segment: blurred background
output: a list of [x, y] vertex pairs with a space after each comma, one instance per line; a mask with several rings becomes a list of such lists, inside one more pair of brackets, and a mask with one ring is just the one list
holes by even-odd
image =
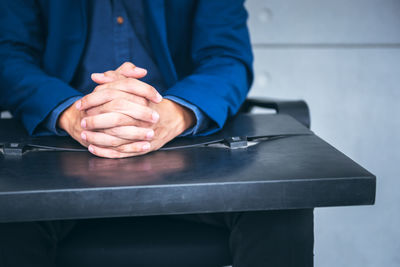
[[400, 266], [400, 178], [399, 174], [400, 158], [400, 0], [247, 0], [246, 5], [250, 16], [249, 24], [255, 57], [255, 80], [250, 96], [256, 96], [306, 100], [311, 110], [311, 128], [317, 134], [377, 176], [377, 189], [376, 204], [372, 206], [329, 208], [315, 209], [315, 266], [331, 267], [344, 266]]

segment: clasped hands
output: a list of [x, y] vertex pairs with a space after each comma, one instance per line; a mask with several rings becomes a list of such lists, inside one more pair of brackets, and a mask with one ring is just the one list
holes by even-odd
[[101, 157], [112, 158], [121, 158], [141, 155], [156, 150], [195, 124], [195, 116], [192, 111], [170, 100], [162, 98], [155, 88], [139, 80], [147, 74], [146, 70], [127, 62], [114, 71], [92, 74], [92, 80], [98, 84], [94, 91], [74, 103], [61, 114], [58, 121], [58, 126], [63, 129], [73, 138], [86, 147], [91, 153]]

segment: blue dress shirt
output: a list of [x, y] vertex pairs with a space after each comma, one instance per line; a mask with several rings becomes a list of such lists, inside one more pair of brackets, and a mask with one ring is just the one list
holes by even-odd
[[[84, 94], [89, 94], [97, 85], [89, 78], [92, 73], [102, 72], [115, 69], [125, 62], [129, 61], [148, 70], [148, 74], [141, 80], [151, 85], [155, 88], [162, 94], [167, 89], [164, 82], [159, 69], [153, 58], [144, 24], [144, 18], [142, 0], [133, 1], [117, 0], [112, 0], [98, 1], [94, 0], [90, 2], [91, 11], [90, 14], [88, 39], [86, 45], [83, 55], [75, 76], [71, 84], [75, 88]], [[173, 101], [193, 111], [196, 117], [197, 121], [195, 126], [185, 131], [182, 135], [195, 135], [208, 128], [209, 122], [208, 117], [196, 106], [186, 101], [175, 96], [164, 95], [164, 97]], [[40, 134], [49, 134], [66, 135], [66, 133], [57, 127], [57, 122], [58, 118], [62, 112], [82, 96], [77, 96], [68, 99], [57, 106], [44, 121], [44, 126], [49, 131], [44, 130], [37, 132]]]

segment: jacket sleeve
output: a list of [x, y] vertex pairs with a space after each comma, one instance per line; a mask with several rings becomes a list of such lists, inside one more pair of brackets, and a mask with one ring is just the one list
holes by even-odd
[[249, 35], [247, 27], [247, 13], [241, 0], [198, 0], [193, 25], [191, 52], [191, 59], [194, 65], [193, 73], [179, 81], [163, 94], [179, 97], [197, 106], [213, 121], [213, 125], [203, 134], [207, 134], [215, 131], [223, 126], [228, 117], [235, 114], [245, 99], [253, 79], [252, 64], [253, 59]]
[[41, 68], [46, 39], [45, 32], [46, 29], [42, 23], [43, 18], [40, 15], [40, 11], [36, 0], [5, 0], [0, 2], [0, 106], [5, 109], [10, 110], [14, 116], [22, 120], [29, 134], [33, 134], [38, 126], [54, 108], [67, 99], [81, 94], [61, 80], [46, 73]]

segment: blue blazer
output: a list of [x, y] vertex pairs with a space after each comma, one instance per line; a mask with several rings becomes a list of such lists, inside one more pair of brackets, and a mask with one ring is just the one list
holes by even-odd
[[[214, 128], [221, 128], [228, 117], [236, 113], [246, 96], [252, 81], [252, 53], [246, 21], [247, 13], [243, 6], [243, 0], [150, 0], [145, 2], [146, 25], [151, 47], [168, 88], [165, 94], [176, 96], [196, 105], [214, 122]], [[88, 1], [80, 0], [1, 0], [0, 8], [0, 106], [11, 111], [14, 116], [21, 119], [29, 133], [33, 134], [37, 127], [56, 106], [65, 100], [80, 93], [69, 85], [74, 75], [83, 52], [87, 35]]]

